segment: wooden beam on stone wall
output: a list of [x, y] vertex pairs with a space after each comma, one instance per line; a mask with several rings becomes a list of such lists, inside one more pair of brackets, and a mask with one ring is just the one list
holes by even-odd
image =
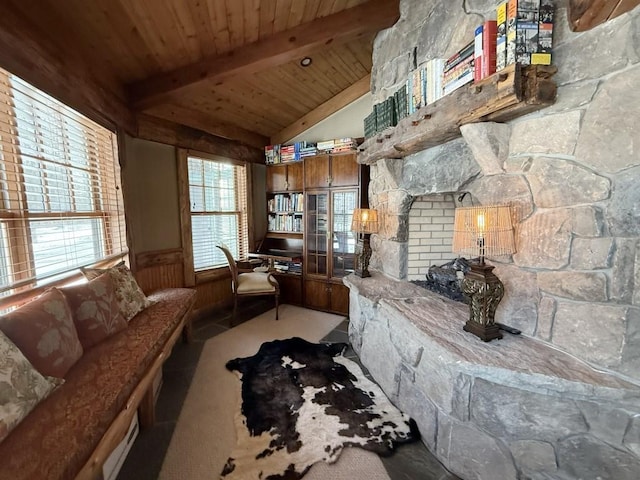
[[134, 83], [129, 86], [130, 98], [135, 108], [144, 110], [156, 105], [169, 102], [185, 89], [202, 81], [217, 83], [223, 82], [235, 76], [254, 74], [268, 68], [284, 64], [309, 54], [329, 44], [337, 45], [374, 31], [378, 31], [393, 25], [399, 17], [399, 0], [371, 0], [367, 2], [331, 15], [325, 16], [236, 49], [223, 55], [213, 56], [196, 63]]
[[350, 104], [370, 91], [370, 87], [371, 75], [369, 74], [350, 86], [299, 119], [276, 134], [271, 137], [271, 144], [280, 144], [285, 142], [317, 124], [329, 116]]
[[163, 119], [197, 129], [218, 137], [226, 138], [231, 140], [235, 140], [260, 149], [269, 144], [269, 138], [254, 132], [229, 124], [222, 124], [214, 120], [204, 112], [179, 105], [172, 104], [155, 109], [149, 114]]
[[571, 29], [578, 32], [586, 31], [609, 20], [618, 16], [631, 10], [640, 4], [640, 0], [569, 0], [568, 16]]
[[203, 131], [147, 115], [139, 114], [137, 118], [137, 137], [143, 139], [183, 148], [196, 150], [237, 160], [253, 163], [264, 163], [264, 151], [260, 149], [209, 134]]
[[135, 132], [135, 118], [127, 106], [125, 100], [126, 96], [124, 90], [115, 82], [106, 85], [103, 77], [100, 81], [92, 75], [92, 70], [77, 51], [59, 51], [51, 40], [42, 34], [25, 18], [8, 5], [0, 3], [0, 66], [100, 124], [114, 131], [120, 126], [130, 133]]
[[401, 158], [444, 143], [461, 136], [460, 125], [483, 121], [506, 122], [525, 114], [541, 109], [554, 103], [557, 91], [557, 87], [551, 78], [556, 72], [556, 67], [552, 66], [535, 65], [522, 67], [518, 64], [514, 64], [473, 85], [466, 85], [422, 108], [399, 121], [397, 126], [389, 128], [368, 139], [359, 147], [358, 162], [364, 164], [372, 164], [383, 158]]

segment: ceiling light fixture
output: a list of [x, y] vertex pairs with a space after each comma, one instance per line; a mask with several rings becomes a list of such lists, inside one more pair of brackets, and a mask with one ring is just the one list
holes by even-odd
[[302, 67], [306, 67], [310, 66], [312, 62], [312, 58], [308, 57], [305, 57], [300, 60], [300, 64]]

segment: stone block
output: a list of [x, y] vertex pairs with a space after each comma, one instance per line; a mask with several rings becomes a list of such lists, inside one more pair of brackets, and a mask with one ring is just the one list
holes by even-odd
[[640, 309], [636, 307], [632, 307], [627, 310], [626, 325], [626, 330], [625, 341], [622, 352], [622, 362], [619, 371], [635, 379], [640, 380]]
[[572, 269], [579, 270], [591, 270], [606, 269], [610, 267], [612, 259], [614, 242], [612, 238], [578, 238], [573, 239], [571, 250], [570, 265]]
[[622, 448], [624, 436], [632, 418], [633, 413], [608, 404], [600, 404], [593, 402], [580, 401], [578, 405], [584, 416], [589, 426], [589, 434], [610, 445]]
[[372, 249], [373, 251], [370, 263], [371, 268], [377, 268], [393, 278], [402, 279], [406, 278], [408, 267], [407, 263], [408, 253], [408, 244], [405, 242], [400, 242], [382, 239], [378, 235], [374, 235], [371, 240]]
[[636, 457], [640, 457], [640, 415], [634, 415], [631, 419], [627, 430], [623, 439], [623, 443], [624, 447], [634, 454]]
[[[640, 178], [640, 167], [635, 167], [624, 171], [614, 177], [613, 184], [613, 192], [606, 208], [606, 217], [610, 232], [613, 236], [624, 237], [636, 237], [640, 236], [640, 188], [638, 188], [638, 178]], [[636, 143], [640, 143], [640, 138], [638, 138]]]
[[460, 130], [482, 171], [483, 176], [501, 174], [505, 171], [503, 165], [509, 154], [509, 140], [511, 129], [509, 125], [490, 122], [481, 122], [462, 125]]
[[533, 335], [536, 328], [537, 308], [539, 300], [539, 291], [536, 282], [536, 278], [535, 274], [515, 267], [513, 265], [497, 264], [496, 262], [494, 272], [503, 283], [505, 292], [496, 312], [496, 321], [513, 327], [519, 329], [526, 334]]
[[572, 232], [576, 235], [583, 237], [600, 237], [604, 231], [605, 222], [604, 221], [603, 214], [600, 208], [593, 206], [572, 207]]
[[510, 205], [512, 212], [512, 220], [515, 225], [530, 216], [533, 211], [533, 200], [529, 186], [524, 177], [520, 175], [494, 175], [480, 177], [471, 182], [466, 188], [469, 192], [474, 200], [483, 205], [496, 204], [506, 204]]
[[526, 176], [531, 188], [534, 202], [539, 208], [552, 208], [597, 202], [609, 198], [611, 186], [609, 179], [596, 174], [589, 170], [570, 161], [554, 158], [539, 157], [533, 159], [531, 166]]
[[615, 448], [600, 441], [589, 435], [576, 435], [561, 441], [556, 448], [559, 461], [559, 469], [574, 478], [593, 479], [637, 480], [640, 472], [640, 459], [635, 455]]
[[617, 367], [621, 364], [621, 354], [625, 338], [628, 308], [622, 306], [604, 305], [558, 301], [554, 322], [552, 336], [552, 342], [567, 351], [581, 358], [599, 365], [612, 368]]
[[[637, 106], [640, 102], [640, 90], [636, 87], [640, 82], [640, 64], [614, 75], [603, 81], [595, 97], [588, 107], [583, 120], [577, 147], [575, 153], [576, 160], [599, 172], [616, 173], [639, 164], [640, 161], [634, 153], [640, 141], [640, 132], [637, 127]], [[606, 52], [598, 52], [604, 62], [608, 63], [612, 60], [606, 57]], [[619, 45], [615, 45], [616, 52], [624, 51]], [[573, 55], [578, 58], [583, 58], [583, 55]], [[608, 72], [615, 71], [613, 67]], [[600, 34], [597, 38], [603, 38]]]
[[512, 440], [526, 439], [544, 441], [553, 443], [569, 435], [588, 431], [588, 427], [580, 410], [571, 399], [547, 394], [546, 392], [537, 393], [499, 384], [476, 377], [471, 393], [470, 404], [472, 422], [480, 428], [495, 437]]
[[[568, 209], [556, 209], [552, 210], [542, 211], [536, 213], [516, 227], [516, 247], [518, 251], [513, 256], [514, 261], [518, 267], [546, 269], [560, 269], [568, 265], [569, 261], [572, 232], [572, 212]], [[540, 232], [547, 232], [547, 235], [540, 235]]]
[[583, 301], [604, 302], [608, 299], [607, 292], [607, 278], [604, 273], [596, 272], [582, 272], [558, 271], [556, 272], [539, 272], [537, 275], [537, 283], [540, 289], [549, 294], [578, 301]]
[[[537, 154], [574, 155], [580, 129], [581, 112], [577, 110], [564, 113], [548, 114], [543, 110], [539, 116], [527, 117], [513, 123], [510, 145], [510, 155]], [[548, 134], [554, 132], [553, 136]]]
[[538, 308], [537, 328], [535, 334], [539, 338], [545, 341], [550, 341], [553, 323], [556, 307], [556, 303], [554, 299], [547, 296], [543, 296], [540, 301]]
[[636, 268], [635, 262], [640, 248], [640, 240], [637, 238], [617, 238], [615, 242], [615, 252], [613, 256], [610, 289], [611, 295], [611, 299], [620, 303], [631, 304], [633, 300], [635, 284]]
[[421, 434], [421, 439], [430, 451], [434, 451], [436, 447], [437, 422], [438, 414], [437, 408], [424, 394], [420, 385], [415, 384], [406, 374], [404, 368], [401, 372], [398, 401], [398, 408], [415, 420]]
[[464, 479], [469, 480], [516, 480], [518, 476], [510, 451], [503, 443], [470, 424], [461, 422], [445, 415], [440, 415], [437, 442], [436, 456], [449, 470]]
[[517, 468], [525, 473], [542, 472], [542, 471], [551, 473], [557, 471], [557, 466], [555, 452], [552, 444], [545, 442], [533, 440], [521, 440], [508, 443], [514, 458]]
[[402, 320], [396, 321], [390, 318], [390, 339], [396, 350], [404, 362], [412, 367], [416, 367], [421, 360], [424, 348], [423, 344], [420, 340], [420, 333], [415, 326], [408, 322]]

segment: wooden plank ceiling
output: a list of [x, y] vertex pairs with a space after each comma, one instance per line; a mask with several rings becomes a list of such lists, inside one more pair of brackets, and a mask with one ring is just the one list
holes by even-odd
[[[29, 21], [35, 31], [62, 54], [70, 49], [82, 55], [92, 74], [112, 86], [115, 93], [125, 91], [130, 108], [143, 114], [171, 121], [253, 146], [262, 147], [273, 139], [284, 140], [322, 119], [369, 90], [373, 38], [377, 32], [392, 25], [399, 17], [399, 0], [39, 0], [5, 0], [5, 4]], [[305, 55], [313, 59], [310, 66], [302, 67], [299, 62]]]

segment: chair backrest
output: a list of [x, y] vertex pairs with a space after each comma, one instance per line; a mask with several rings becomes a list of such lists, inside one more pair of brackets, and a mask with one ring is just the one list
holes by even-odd
[[238, 271], [237, 264], [230, 251], [224, 244], [219, 244], [215, 246], [223, 251], [227, 260], [231, 274], [232, 280], [232, 289], [235, 294], [236, 288], [238, 275]]

